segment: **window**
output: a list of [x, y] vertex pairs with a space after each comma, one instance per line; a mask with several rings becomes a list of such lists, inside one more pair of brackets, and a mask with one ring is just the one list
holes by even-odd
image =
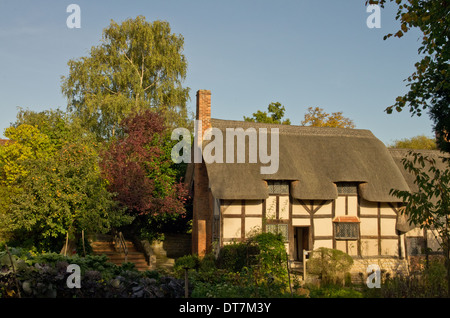
[[340, 195], [357, 195], [357, 191], [358, 183], [354, 182], [338, 182], [340, 183], [336, 183], [339, 196]]
[[334, 222], [335, 230], [335, 238], [338, 239], [343, 239], [354, 240], [358, 239], [359, 235], [358, 236], [359, 228], [359, 223], [350, 223], [336, 222], [335, 224]]
[[269, 192], [269, 194], [289, 194], [289, 181], [283, 181], [269, 180], [267, 181]]
[[425, 249], [425, 241], [424, 237], [408, 237], [407, 240], [407, 250], [409, 255], [412, 256], [420, 255], [424, 253]]
[[335, 239], [350, 240], [357, 240], [359, 237], [359, 221], [357, 217], [347, 216], [342, 216], [337, 218], [333, 221], [334, 227], [334, 233]]
[[284, 242], [288, 242], [289, 241], [288, 234], [288, 225], [286, 224], [267, 224], [266, 227], [266, 231], [270, 233], [279, 234], [279, 233], [282, 235]]

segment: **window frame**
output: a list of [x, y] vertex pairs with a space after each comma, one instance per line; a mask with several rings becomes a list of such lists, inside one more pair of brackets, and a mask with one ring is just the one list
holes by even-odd
[[266, 180], [268, 188], [268, 191], [269, 195], [289, 195], [290, 191], [290, 181], [284, 180]]
[[[334, 221], [333, 223], [334, 229], [334, 238], [337, 240], [358, 240], [360, 237], [359, 233], [360, 231], [360, 224], [361, 223], [357, 222]], [[350, 232], [347, 230], [343, 230], [339, 228], [341, 226], [350, 226], [355, 227], [351, 230], [352, 234], [351, 232], [352, 235], [347, 236], [343, 236], [342, 233], [345, 232]]]
[[[279, 234], [283, 237], [283, 241], [284, 243], [288, 243], [289, 241], [289, 229], [288, 224], [282, 223], [269, 223], [271, 224], [266, 224], [266, 232], [268, 233]], [[281, 227], [285, 228], [285, 230], [280, 230], [280, 226]], [[271, 230], [272, 227], [276, 228], [275, 229], [275, 231]]]

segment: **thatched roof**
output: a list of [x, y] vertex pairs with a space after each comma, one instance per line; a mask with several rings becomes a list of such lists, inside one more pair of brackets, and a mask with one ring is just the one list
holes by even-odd
[[[442, 160], [442, 158], [449, 158], [449, 154], [442, 152], [438, 150], [418, 150], [408, 149], [390, 148], [389, 151], [400, 170], [411, 191], [415, 192], [418, 190], [418, 186], [414, 182], [415, 178], [411, 173], [405, 170], [401, 159], [408, 157], [409, 159], [413, 159], [413, 157], [407, 154], [411, 151], [413, 151], [436, 161], [436, 168], [443, 169], [448, 166]], [[427, 163], [424, 169], [428, 170], [429, 165]]]
[[[212, 194], [218, 199], [263, 199], [268, 197], [268, 188], [265, 180], [291, 180], [291, 196], [298, 199], [321, 200], [331, 200], [337, 197], [336, 182], [358, 182], [360, 195], [368, 201], [385, 202], [399, 202], [399, 199], [388, 194], [391, 188], [409, 190], [404, 178], [385, 145], [368, 130], [267, 124], [238, 121], [211, 119], [212, 126], [221, 130], [225, 140], [226, 128], [256, 128], [267, 128], [270, 136], [271, 128], [279, 128], [279, 170], [273, 174], [261, 174], [260, 167], [270, 165], [261, 163], [258, 156], [258, 163], [248, 163], [248, 156], [245, 163], [206, 163]], [[204, 141], [203, 146], [211, 142]], [[271, 148], [268, 141], [269, 154]], [[249, 143], [247, 138], [246, 142], [247, 148]], [[224, 158], [226, 152], [224, 143]]]

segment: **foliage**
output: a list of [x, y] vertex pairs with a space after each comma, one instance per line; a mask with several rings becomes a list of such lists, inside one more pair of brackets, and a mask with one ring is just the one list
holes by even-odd
[[24, 165], [26, 162], [37, 159], [47, 159], [55, 154], [55, 150], [48, 136], [40, 132], [37, 127], [27, 124], [23, 124], [17, 127], [10, 127], [6, 128], [4, 134], [9, 140], [4, 146], [0, 147], [0, 181], [2, 185], [13, 186], [19, 182], [29, 174]]
[[353, 263], [352, 257], [345, 253], [339, 250], [322, 247], [311, 252], [307, 265], [307, 274], [318, 275], [322, 283], [327, 284], [331, 283], [336, 284], [342, 283], [345, 277], [345, 273], [349, 271]]
[[313, 108], [314, 107], [309, 107], [307, 112], [304, 117], [304, 119], [301, 123], [302, 126], [325, 127], [348, 128], [356, 128], [352, 120], [343, 116], [341, 112], [335, 112], [331, 114], [326, 113], [322, 108], [317, 107]]
[[251, 268], [256, 276], [264, 277], [269, 276], [283, 282], [287, 282], [286, 255], [285, 248], [281, 234], [265, 233], [261, 233], [252, 237], [241, 243], [235, 243], [224, 246], [220, 251], [217, 262], [218, 267], [234, 272], [240, 272], [246, 268]]
[[[408, 107], [411, 114], [420, 116], [426, 109], [434, 123], [434, 129], [438, 134], [438, 147], [446, 152], [450, 151], [449, 135], [450, 129], [450, 110], [449, 106], [450, 98], [450, 45], [448, 29], [450, 22], [450, 3], [446, 0], [426, 0], [422, 1], [412, 0], [395, 0], [397, 7], [396, 19], [400, 21], [400, 29], [395, 33], [387, 34], [384, 39], [392, 36], [400, 38], [411, 29], [418, 29], [422, 35], [422, 41], [418, 51], [421, 60], [415, 64], [415, 71], [406, 79], [409, 90], [405, 95], [397, 97], [394, 104], [386, 108], [387, 113], [392, 113], [394, 109], [399, 112]], [[384, 5], [388, 0], [370, 0], [365, 3]]]
[[352, 288], [346, 287], [342, 287], [341, 285], [327, 284], [329, 285], [319, 287], [315, 286], [309, 286], [310, 294], [309, 293], [310, 298], [363, 298], [365, 294]]
[[174, 271], [177, 277], [184, 277], [185, 273], [185, 269], [193, 269], [198, 270], [201, 262], [197, 255], [186, 255], [181, 257], [180, 257], [175, 260], [174, 269]]
[[441, 170], [437, 165], [435, 159], [429, 157], [413, 151], [408, 152], [412, 159], [406, 157], [401, 160], [405, 169], [415, 177], [414, 183], [419, 187], [416, 192], [392, 189], [390, 193], [395, 196], [402, 199], [405, 204], [405, 208], [403, 212], [407, 214], [411, 224], [427, 229], [437, 231], [440, 239], [438, 241], [444, 253], [447, 268], [448, 290], [450, 295], [450, 200], [450, 171], [448, 168], [448, 161], [446, 161], [446, 166]]
[[282, 235], [280, 233], [276, 234], [268, 232], [269, 233], [261, 233], [249, 239], [252, 241], [259, 247], [259, 252], [256, 256], [257, 267], [261, 274], [268, 275], [281, 282], [286, 283], [288, 279], [287, 266], [287, 255]]
[[186, 126], [187, 120], [186, 104], [189, 97], [189, 89], [181, 86], [186, 76], [187, 64], [183, 51], [184, 40], [182, 36], [171, 33], [169, 23], [162, 21], [147, 22], [143, 16], [139, 16], [134, 19], [129, 19], [119, 24], [113, 21], [103, 32], [102, 44], [91, 48], [89, 56], [68, 62], [69, 70], [69, 75], [62, 78], [62, 91], [68, 100], [68, 109], [82, 119], [83, 125], [91, 130], [100, 138], [109, 138], [116, 135], [118, 127], [122, 120], [131, 114], [151, 109], [164, 115], [165, 123], [172, 127]]
[[68, 232], [71, 236], [84, 230], [107, 231], [111, 226], [131, 221], [126, 217], [122, 216], [122, 212], [113, 199], [113, 195], [107, 191], [105, 180], [100, 176], [98, 147], [91, 135], [80, 127], [78, 121], [73, 121], [60, 112], [49, 111], [38, 113], [21, 111], [18, 116], [18, 122], [5, 130], [10, 141], [0, 150], [0, 165], [2, 173], [3, 190], [9, 194], [7, 200], [2, 200], [2, 208], [0, 215], [3, 233], [17, 244], [30, 247], [34, 246], [39, 250], [55, 250], [61, 248], [63, 238]]
[[257, 245], [253, 244], [253, 242], [239, 243], [234, 242], [224, 246], [220, 249], [218, 258], [217, 263], [218, 268], [225, 269], [232, 272], [238, 272], [243, 270], [243, 268], [253, 266], [251, 265], [256, 265], [256, 261], [255, 256], [259, 253], [259, 249]]
[[125, 135], [111, 143], [110, 147], [102, 154], [103, 158], [101, 165], [112, 192], [118, 193], [117, 200], [130, 210], [138, 214], [184, 213], [182, 188], [177, 188], [176, 178], [178, 173], [175, 169], [166, 142], [168, 138], [160, 116], [152, 111], [145, 111], [140, 114], [128, 117], [120, 124]]
[[172, 162], [170, 153], [171, 149], [169, 138], [161, 117], [155, 112], [148, 110], [126, 118], [122, 121], [121, 126], [124, 135], [111, 142], [108, 148], [101, 153], [102, 159], [100, 165], [104, 176], [108, 182], [108, 188], [110, 192], [117, 193], [116, 199], [135, 219], [134, 225], [140, 229], [141, 235], [150, 238], [152, 230], [160, 230], [155, 224], [162, 221], [170, 224], [186, 217], [185, 205], [187, 192], [179, 179], [181, 171], [178, 166]]
[[[291, 296], [288, 290], [288, 283], [286, 263], [286, 254], [284, 245], [281, 236], [270, 233], [263, 233], [256, 235], [244, 242], [231, 244], [224, 246], [220, 251], [217, 259], [214, 263], [212, 254], [205, 256], [195, 270], [189, 271], [189, 278], [192, 283], [192, 297], [286, 297]], [[190, 259], [187, 257], [182, 263], [186, 262]]]
[[263, 112], [259, 110], [255, 113], [253, 113], [253, 117], [248, 117], [244, 116], [244, 120], [250, 122], [266, 123], [273, 124], [283, 124], [290, 125], [291, 123], [289, 119], [283, 120], [285, 108], [281, 103], [277, 102], [273, 102], [268, 105], [268, 112]]
[[[65, 257], [59, 254], [52, 253], [39, 255], [32, 257], [25, 257], [26, 263], [14, 255], [18, 263], [22, 261], [22, 267], [16, 267], [16, 277], [12, 272], [10, 266], [6, 266], [0, 263], [0, 298], [17, 297], [18, 293], [15, 283], [15, 276], [18, 280], [21, 296], [27, 298], [94, 298], [165, 298], [174, 297], [178, 298], [184, 296], [184, 282], [167, 276], [162, 276], [154, 272], [140, 272], [126, 264], [118, 266], [108, 262], [106, 256], [88, 256], [84, 258], [76, 256], [70, 257]], [[70, 273], [66, 271], [69, 264], [78, 264], [81, 269], [81, 288], [68, 288], [67, 283]]]
[[390, 148], [395, 148], [416, 149], [429, 150], [433, 150], [437, 149], [436, 142], [435, 140], [424, 135], [421, 135], [413, 137], [394, 141], [393, 145], [390, 146]]

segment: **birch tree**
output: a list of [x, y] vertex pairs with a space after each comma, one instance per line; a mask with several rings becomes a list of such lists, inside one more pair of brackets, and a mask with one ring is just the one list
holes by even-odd
[[62, 93], [68, 98], [68, 110], [81, 118], [84, 125], [92, 131], [100, 138], [107, 139], [117, 134], [117, 130], [122, 119], [133, 113], [138, 113], [147, 109], [151, 109], [163, 115], [164, 120], [169, 127], [178, 126], [186, 126], [188, 121], [186, 107], [189, 96], [189, 89], [182, 86], [187, 72], [187, 62], [183, 52], [184, 40], [182, 36], [171, 33], [169, 23], [162, 21], [147, 22], [143, 16], [139, 16], [135, 19], [129, 19], [120, 24], [113, 21], [103, 32], [102, 44], [91, 48], [89, 56], [68, 61], [69, 75], [62, 77]]

